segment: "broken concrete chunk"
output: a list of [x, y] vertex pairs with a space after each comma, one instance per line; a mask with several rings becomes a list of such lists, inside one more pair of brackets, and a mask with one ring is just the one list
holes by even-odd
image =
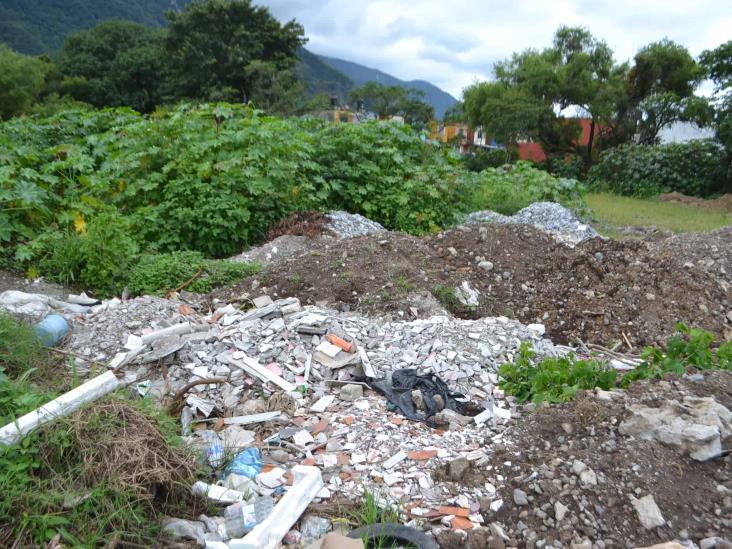
[[619, 429], [620, 434], [635, 436], [647, 440], [655, 440], [669, 446], [677, 447], [697, 461], [705, 461], [721, 455], [724, 450], [723, 444], [732, 439], [732, 412], [712, 398], [685, 397], [681, 404], [675, 400], [668, 401], [656, 408], [639, 405], [628, 406], [632, 416], [620, 424]]
[[321, 413], [326, 411], [329, 406], [335, 401], [335, 395], [326, 395], [321, 398], [314, 404], [310, 407], [310, 411], [317, 413]]
[[665, 522], [657, 505], [652, 495], [650, 494], [638, 499], [630, 495], [631, 504], [636, 511], [640, 522], [645, 529], [652, 529], [656, 527], [663, 526]]
[[339, 398], [344, 401], [354, 401], [363, 397], [363, 387], [360, 385], [352, 384], [342, 386], [339, 392]]

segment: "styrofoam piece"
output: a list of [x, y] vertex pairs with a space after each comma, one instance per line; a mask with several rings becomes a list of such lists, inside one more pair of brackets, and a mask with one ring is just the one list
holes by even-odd
[[0, 443], [8, 445], [17, 443], [27, 434], [39, 426], [70, 414], [84, 404], [95, 400], [115, 390], [123, 384], [112, 371], [107, 371], [42, 406], [0, 429]]
[[299, 465], [292, 468], [294, 484], [281, 499], [267, 518], [261, 522], [243, 538], [229, 540], [230, 549], [274, 549], [300, 517], [310, 503], [320, 491], [323, 486], [323, 482], [320, 470], [316, 467]]
[[196, 481], [191, 488], [193, 494], [204, 496], [211, 500], [223, 503], [234, 503], [238, 501], [246, 501], [246, 495], [239, 491], [226, 488], [222, 486], [208, 484], [201, 481]]
[[243, 356], [237, 360], [231, 357], [227, 360], [232, 364], [244, 370], [251, 375], [257, 377], [263, 381], [270, 382], [278, 386], [287, 392], [296, 391], [296, 386], [267, 369], [252, 358], [247, 356]]

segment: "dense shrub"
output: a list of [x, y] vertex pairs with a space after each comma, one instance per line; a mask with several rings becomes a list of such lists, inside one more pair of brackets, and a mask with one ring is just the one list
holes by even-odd
[[516, 149], [494, 149], [474, 148], [465, 154], [462, 159], [464, 167], [470, 171], [479, 172], [489, 168], [496, 168], [508, 164], [514, 164], [518, 159], [518, 153]]
[[664, 192], [676, 191], [688, 195], [704, 197], [723, 189], [725, 182], [725, 158], [723, 149], [712, 140], [695, 140], [690, 142], [654, 146], [636, 145], [622, 145], [603, 152], [597, 164], [591, 168], [588, 174], [588, 181], [595, 187], [620, 194], [640, 196], [650, 196]]
[[541, 201], [551, 201], [561, 203], [571, 207], [580, 207], [582, 203], [583, 184], [573, 179], [555, 177], [545, 171], [535, 168], [530, 162], [520, 161], [514, 165], [487, 169], [474, 177], [470, 205], [472, 210], [492, 210], [507, 215], [511, 215], [534, 202]]
[[78, 282], [111, 294], [120, 288], [129, 263], [135, 260], [138, 249], [157, 254], [191, 249], [209, 257], [227, 257], [262, 238], [269, 227], [293, 211], [342, 209], [366, 215], [392, 229], [418, 233], [432, 232], [452, 222], [463, 205], [462, 168], [445, 151], [425, 143], [408, 126], [379, 122], [335, 125], [312, 119], [266, 117], [246, 105], [217, 104], [195, 106], [183, 105], [143, 117], [129, 109], [73, 110], [52, 116], [15, 119], [0, 125], [0, 240], [6, 264], [14, 263], [61, 282]]

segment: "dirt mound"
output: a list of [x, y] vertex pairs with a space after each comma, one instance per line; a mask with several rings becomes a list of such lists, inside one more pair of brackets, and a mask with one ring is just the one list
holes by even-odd
[[[562, 342], [580, 339], [586, 342], [607, 343], [628, 339], [634, 347], [663, 342], [673, 331], [674, 324], [680, 320], [722, 335], [728, 327], [726, 315], [731, 308], [730, 272], [732, 230], [719, 231], [700, 240], [697, 235], [680, 235], [654, 243], [592, 239], [571, 248], [558, 243], [545, 233], [531, 227], [516, 225], [469, 225], [434, 236], [420, 238], [387, 232], [341, 241], [317, 239], [309, 241], [307, 248], [268, 268], [254, 280], [246, 279], [233, 288], [217, 290], [213, 296], [228, 299], [262, 286], [277, 296], [297, 296], [305, 303], [326, 302], [339, 308], [378, 314], [385, 313], [426, 316], [430, 312], [415, 306], [414, 294], [430, 292], [461, 317], [510, 316], [524, 323], [544, 323], [552, 340]], [[477, 308], [455, 307], [453, 288], [461, 286], [466, 281], [481, 294]]]
[[712, 210], [720, 210], [728, 212], [732, 212], [732, 194], [725, 194], [715, 199], [704, 199], [686, 195], [676, 192], [659, 195], [659, 199], [663, 201], [679, 203]]
[[[654, 407], [671, 399], [682, 400], [688, 396], [713, 397], [721, 404], [729, 406], [732, 389], [732, 375], [728, 372], [705, 373], [701, 382], [686, 378], [634, 385], [630, 391], [603, 398], [587, 392], [569, 404], [544, 408], [522, 419], [492, 455], [484, 481], [498, 483], [504, 506], [488, 520], [501, 523], [508, 537], [527, 547], [529, 539], [544, 539], [547, 545], [558, 540], [566, 546], [584, 539], [604, 541], [604, 547], [638, 547], [679, 538], [681, 532], [696, 543], [710, 536], [728, 537], [732, 531], [732, 475], [732, 458], [724, 456], [702, 462], [696, 461], [673, 447], [620, 434], [618, 426], [628, 414], [627, 405], [640, 404]], [[642, 527], [632, 501], [651, 495], [661, 512], [666, 524], [649, 530]]]

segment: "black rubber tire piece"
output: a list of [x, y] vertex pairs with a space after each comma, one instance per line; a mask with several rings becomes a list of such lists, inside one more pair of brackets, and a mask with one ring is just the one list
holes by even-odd
[[[397, 524], [387, 523], [377, 523], [355, 529], [348, 533], [347, 537], [354, 539], [365, 539], [369, 542], [376, 541], [382, 538], [399, 542], [409, 543], [418, 549], [439, 549], [435, 540], [429, 537], [422, 532], [411, 527]], [[367, 548], [370, 546], [367, 542]]]

